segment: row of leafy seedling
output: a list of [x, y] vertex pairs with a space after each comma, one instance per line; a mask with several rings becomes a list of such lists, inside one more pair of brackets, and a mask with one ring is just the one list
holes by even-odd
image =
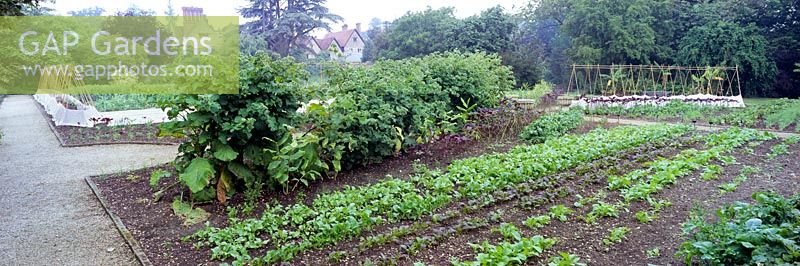
[[[319, 196], [311, 205], [297, 204], [289, 207], [275, 206], [268, 209], [259, 219], [233, 220], [227, 228], [208, 227], [191, 236], [201, 245], [210, 246], [215, 259], [233, 258], [238, 263], [250, 262], [255, 264], [292, 260], [298, 253], [331, 245], [339, 241], [351, 238], [376, 225], [406, 220], [416, 220], [458, 199], [479, 197], [509, 186], [569, 169], [586, 162], [623, 151], [656, 140], [673, 139], [690, 131], [690, 127], [661, 125], [644, 127], [621, 127], [610, 130], [597, 130], [581, 136], [568, 136], [550, 140], [543, 144], [518, 147], [506, 153], [489, 155], [456, 161], [444, 173], [416, 176], [408, 180], [390, 179], [368, 186], [350, 188]], [[249, 250], [262, 248], [272, 246], [263, 257], [253, 258], [249, 256]], [[271, 236], [271, 239], [261, 239], [263, 235]]]
[[[574, 194], [573, 186], [579, 184], [566, 182], [582, 175], [586, 179], [594, 180], [607, 171], [621, 171], [633, 167], [639, 167], [644, 162], [643, 158], [655, 158], [670, 153], [674, 149], [683, 145], [684, 142], [673, 142], [669, 145], [665, 142], [655, 142], [632, 149], [620, 155], [609, 156], [580, 166], [573, 171], [560, 173], [557, 175], [540, 179], [533, 182], [525, 182], [504, 190], [467, 202], [463, 206], [462, 212], [467, 215], [489, 206], [498, 207], [497, 204], [509, 201], [515, 201], [513, 205], [525, 209], [534, 209]], [[556, 205], [549, 208], [548, 214], [530, 218], [524, 223], [533, 229], [542, 227], [550, 223], [551, 218], [566, 222], [573, 210], [563, 205]], [[441, 238], [437, 236], [416, 237], [412, 242], [423, 243], [427, 246], [435, 245]], [[489, 213], [489, 220], [493, 222], [499, 222], [502, 220], [494, 217], [502, 216], [502, 209]], [[569, 262], [571, 257], [565, 255], [561, 260]]]

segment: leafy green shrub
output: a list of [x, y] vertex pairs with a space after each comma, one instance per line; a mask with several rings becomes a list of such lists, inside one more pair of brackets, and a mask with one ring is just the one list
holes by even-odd
[[715, 265], [786, 265], [800, 262], [799, 246], [796, 242], [800, 234], [800, 194], [787, 199], [774, 192], [758, 192], [751, 197], [758, 203], [753, 205], [739, 202], [724, 207], [717, 212], [718, 221], [711, 223], [706, 221], [703, 213], [694, 212], [688, 222], [684, 224], [684, 233], [691, 235], [689, 240], [682, 244], [678, 254], [683, 256], [686, 264], [690, 264], [697, 259], [704, 264]]
[[456, 133], [460, 126], [464, 124], [470, 110], [480, 107], [496, 106], [504, 92], [513, 87], [513, 79], [508, 68], [501, 65], [498, 57], [484, 54], [445, 53], [416, 58], [380, 61], [370, 67], [356, 66], [344, 66], [331, 72], [326, 88], [318, 96], [326, 100], [335, 99], [326, 109], [317, 108], [315, 112], [309, 112], [309, 123], [321, 129], [325, 137], [333, 141], [335, 147], [343, 150], [343, 161], [345, 169], [357, 164], [373, 162], [402, 151], [406, 148], [444, 135]]
[[520, 138], [532, 143], [542, 143], [549, 139], [561, 136], [565, 133], [580, 126], [583, 122], [583, 115], [582, 111], [575, 109], [567, 111], [563, 111], [556, 113], [545, 115], [534, 121], [530, 125], [526, 127], [520, 135]]
[[304, 141], [302, 145], [287, 145], [292, 140], [290, 127], [299, 105], [292, 91], [308, 76], [302, 66], [289, 59], [275, 60], [263, 53], [250, 57], [243, 57], [240, 75], [240, 93], [227, 95], [182, 95], [161, 99], [160, 106], [167, 109], [170, 118], [184, 118], [160, 125], [161, 135], [186, 136], [188, 140], [179, 147], [180, 154], [175, 162], [180, 181], [191, 190], [193, 201], [205, 201], [215, 198], [225, 202], [225, 196], [233, 191], [236, 181], [243, 181], [247, 187], [257, 182], [286, 187], [293, 183], [306, 183], [305, 178], [327, 170], [327, 166], [318, 161], [318, 145], [313, 141]]
[[553, 91], [553, 84], [546, 81], [542, 81], [531, 87], [528, 83], [522, 85], [519, 89], [509, 92], [508, 96], [514, 98], [533, 100], [537, 103], [541, 102], [541, 98]]
[[503, 65], [499, 56], [482, 53], [469, 53], [449, 52], [447, 53], [429, 55], [418, 61], [427, 72], [428, 77], [436, 83], [444, 91], [448, 93], [450, 100], [450, 106], [459, 106], [462, 99], [480, 106], [494, 106], [503, 96], [505, 92], [513, 88], [515, 83], [511, 69]]
[[455, 128], [447, 128], [447, 117], [449, 98], [437, 85], [426, 78], [425, 72], [418, 64], [408, 60], [402, 61], [382, 61], [369, 68], [365, 67], [346, 67], [336, 72], [328, 81], [330, 92], [327, 96], [336, 100], [325, 109], [309, 112], [310, 123], [321, 129], [328, 138], [332, 139], [337, 147], [346, 148], [343, 158], [345, 169], [360, 163], [375, 162], [401, 151], [405, 148], [416, 144], [416, 140], [436, 136], [434, 135], [455, 132]]

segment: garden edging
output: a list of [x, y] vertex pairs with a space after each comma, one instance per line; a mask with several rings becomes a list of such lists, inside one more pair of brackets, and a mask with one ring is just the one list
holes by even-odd
[[90, 177], [86, 177], [85, 180], [105, 211], [113, 221], [118, 231], [132, 251], [137, 260], [144, 266], [151, 266], [153, 265], [146, 256], [146, 254], [127, 228], [122, 221], [114, 212], [110, 210], [109, 206], [102, 194], [102, 192], [96, 184]]

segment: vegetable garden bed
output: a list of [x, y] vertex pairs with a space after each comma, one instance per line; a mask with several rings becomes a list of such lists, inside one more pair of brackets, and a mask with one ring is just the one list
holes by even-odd
[[52, 116], [46, 113], [41, 105], [37, 104], [37, 106], [47, 121], [49, 126], [63, 147], [72, 147], [96, 145], [119, 144], [144, 144], [175, 145], [180, 143], [184, 140], [171, 137], [158, 138], [158, 126], [153, 123], [110, 126], [98, 125], [91, 127], [57, 126], [53, 121]]
[[[202, 224], [189, 227], [182, 226], [180, 219], [174, 216], [170, 205], [173, 198], [181, 196], [177, 189], [165, 194], [159, 202], [152, 202], [153, 191], [148, 184], [148, 177], [157, 169], [169, 169], [169, 165], [130, 172], [98, 177], [93, 177], [109, 202], [112, 210], [119, 215], [147, 252], [149, 259], [157, 265], [178, 265], [184, 262], [201, 263], [210, 261], [207, 248], [196, 250], [192, 248], [192, 243], [181, 242], [180, 238], [202, 228]], [[346, 186], [357, 186], [376, 182], [375, 178], [380, 178], [387, 175], [402, 177], [413, 171], [412, 164], [421, 164], [434, 168], [446, 166], [451, 160], [469, 157], [492, 152], [502, 152], [522, 143], [516, 140], [496, 141], [487, 142], [454, 140], [416, 147], [406, 155], [338, 174], [337, 178], [316, 183], [310, 187], [288, 194], [280, 193], [272, 196], [266, 195], [270, 199], [259, 201], [257, 213], [261, 212], [268, 200], [277, 200], [285, 204], [290, 204], [297, 200], [308, 201], [316, 195], [329, 191], [334, 191]], [[227, 217], [225, 208], [214, 204], [201, 206], [212, 215], [211, 224], [225, 225]], [[245, 199], [241, 195], [233, 198], [229, 204], [235, 206], [242, 204]], [[161, 185], [166, 186], [169, 182], [162, 180]], [[132, 176], [139, 178], [128, 178]]]
[[[539, 246], [547, 250], [526, 253], [528, 263], [545, 262], [563, 252], [579, 256], [584, 263], [603, 265], [620, 264], [679, 264], [681, 259], [672, 256], [683, 240], [680, 226], [695, 204], [709, 210], [736, 200], [747, 200], [753, 192], [771, 189], [788, 196], [800, 189], [797, 181], [800, 165], [794, 153], [800, 144], [787, 144], [750, 131], [729, 130], [714, 134], [680, 131], [672, 131], [685, 137], [645, 137], [642, 130], [622, 129], [621, 134], [590, 133], [527, 147], [547, 146], [607, 136], [617, 140], [602, 144], [597, 152], [615, 147], [623, 152], [593, 153], [593, 147], [584, 145], [588, 153], [567, 160], [589, 160], [572, 166], [566, 164], [536, 178], [495, 179], [515, 168], [512, 158], [536, 158], [525, 165], [548, 159], [540, 148], [518, 148], [505, 152], [509, 148], [488, 142], [480, 144], [432, 146], [427, 150], [446, 148], [453, 152], [438, 156], [433, 153], [414, 153], [363, 169], [341, 174], [337, 179], [316, 184], [303, 192], [268, 197], [272, 203], [261, 201], [252, 213], [275, 213], [275, 208], [284, 208], [288, 211], [304, 205], [323, 217], [325, 211], [318, 201], [336, 194], [342, 196], [375, 186], [375, 173], [389, 173], [401, 177], [409, 174], [416, 159], [429, 166], [446, 165], [452, 160], [494, 151], [504, 153], [457, 160], [445, 173], [418, 167], [406, 182], [415, 186], [414, 192], [442, 205], [409, 216], [402, 211], [401, 203], [394, 203], [395, 209], [373, 212], [373, 224], [346, 231], [344, 235], [318, 246], [310, 246], [290, 253], [277, 247], [301, 247], [303, 236], [287, 242], [277, 239], [277, 235], [258, 229], [252, 234], [232, 229], [259, 221], [265, 225], [278, 220], [260, 220], [258, 215], [242, 216], [242, 197], [236, 197], [229, 203], [240, 208], [228, 209], [216, 204], [201, 207], [212, 214], [211, 225], [221, 228], [180, 240], [202, 229], [203, 225], [183, 226], [170, 207], [172, 198], [181, 196], [177, 191], [166, 193], [160, 202], [154, 202], [147, 178], [154, 168], [98, 178], [98, 184], [108, 198], [112, 211], [117, 212], [146, 251], [150, 260], [159, 265], [213, 263], [212, 255], [232, 254], [209, 240], [232, 233], [269, 241], [256, 247], [245, 248], [249, 258], [239, 257], [240, 263], [255, 259], [271, 262], [283, 260], [300, 265], [321, 265], [332, 264], [359, 265], [365, 263], [409, 265], [420, 262], [430, 265], [446, 265], [454, 261], [468, 262], [476, 259], [510, 259], [505, 255], [492, 253], [497, 244], [513, 249], [519, 245]], [[654, 177], [666, 169], [676, 170], [668, 181], [660, 180], [655, 191], [639, 190], [655, 183]], [[626, 135], [650, 140], [627, 149], [617, 143]], [[480, 179], [465, 179], [459, 172], [478, 170], [493, 173]], [[452, 189], [439, 190], [434, 181], [444, 177], [455, 178]], [[410, 199], [387, 191], [384, 200]], [[296, 216], [301, 225], [317, 216]], [[625, 177], [628, 182], [609, 180], [609, 176]], [[235, 239], [228, 248], [246, 244]], [[233, 258], [223, 255], [220, 259], [230, 262]], [[380, 181], [387, 187], [396, 181]], [[285, 232], [300, 230], [290, 225]], [[490, 166], [496, 159], [506, 163]], [[356, 186], [342, 191], [342, 185]], [[332, 220], [327, 224], [334, 226], [338, 223]], [[254, 216], [256, 220], [240, 220]], [[276, 252], [290, 255], [278, 257]], [[596, 140], [588, 143], [604, 143]]]

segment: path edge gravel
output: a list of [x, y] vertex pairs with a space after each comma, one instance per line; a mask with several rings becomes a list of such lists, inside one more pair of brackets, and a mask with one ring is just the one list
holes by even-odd
[[137, 260], [144, 266], [154, 266], [152, 264], [139, 244], [135, 239], [119, 217], [109, 208], [109, 205], [102, 194], [102, 192], [92, 179], [92, 177], [86, 177], [85, 180], [88, 185], [107, 214], [109, 215], [118, 231], [132, 251]]

